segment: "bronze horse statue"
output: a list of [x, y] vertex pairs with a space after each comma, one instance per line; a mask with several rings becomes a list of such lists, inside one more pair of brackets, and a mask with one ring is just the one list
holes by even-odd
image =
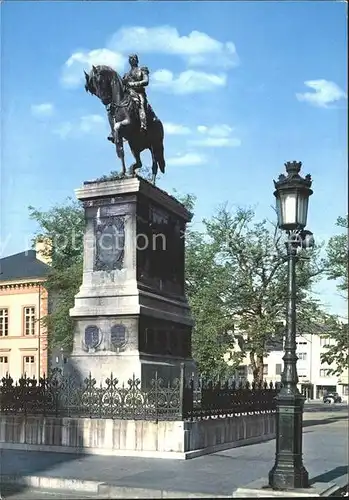
[[85, 72], [85, 80], [86, 78], [85, 90], [98, 97], [107, 108], [108, 118], [111, 129], [111, 135], [107, 138], [115, 144], [117, 155], [120, 159], [122, 164], [122, 176], [126, 176], [125, 154], [124, 153], [123, 140], [126, 140], [135, 159], [135, 163], [132, 164], [129, 169], [129, 175], [136, 176], [136, 170], [140, 169], [142, 165], [140, 154], [144, 150], [149, 149], [152, 157], [152, 181], [155, 185], [156, 176], [159, 168], [163, 174], [165, 171], [165, 165], [163, 141], [164, 137], [164, 130], [162, 122], [157, 119], [150, 106], [148, 106], [147, 113], [147, 129], [142, 131], [137, 104], [131, 96], [118, 73], [109, 66], [99, 65], [101, 66], [93, 66], [89, 74]]

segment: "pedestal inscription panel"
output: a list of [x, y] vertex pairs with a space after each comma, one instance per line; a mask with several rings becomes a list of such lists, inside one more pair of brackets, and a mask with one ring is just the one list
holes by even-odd
[[109, 217], [97, 217], [95, 220], [95, 253], [94, 270], [99, 271], [103, 270], [110, 271], [120, 269], [122, 269], [123, 265], [124, 253], [125, 237], [124, 218], [120, 216], [111, 216]]

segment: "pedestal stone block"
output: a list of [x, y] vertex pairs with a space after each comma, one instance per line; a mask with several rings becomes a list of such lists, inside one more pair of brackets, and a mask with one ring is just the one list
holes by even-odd
[[104, 182], [86, 182], [82, 188], [76, 190], [76, 196], [83, 204], [85, 211], [84, 260], [82, 285], [75, 298], [75, 304], [69, 314], [76, 320], [73, 351], [69, 360], [69, 368], [83, 378], [91, 374], [99, 383], [109, 377], [111, 372], [122, 382], [126, 382], [134, 374], [141, 379], [143, 386], [147, 386], [156, 373], [167, 381], [179, 376], [180, 364], [183, 363], [190, 374], [196, 369], [191, 354], [191, 335], [193, 322], [184, 290], [184, 239], [186, 223], [193, 217], [179, 201], [139, 177]]

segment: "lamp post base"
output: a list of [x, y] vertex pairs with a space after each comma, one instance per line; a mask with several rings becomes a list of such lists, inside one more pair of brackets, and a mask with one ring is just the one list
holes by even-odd
[[309, 488], [309, 482], [308, 473], [303, 464], [302, 459], [302, 418], [304, 398], [297, 390], [293, 393], [287, 393], [282, 389], [276, 398], [277, 402], [276, 443], [276, 457], [275, 464], [269, 474], [269, 486], [276, 490], [283, 490], [299, 488]]
[[284, 490], [303, 489], [309, 487], [309, 480], [308, 473], [303, 464], [299, 466], [299, 464], [292, 464], [288, 463], [287, 465], [281, 464], [276, 464], [270, 472], [269, 475], [269, 485], [275, 490]]

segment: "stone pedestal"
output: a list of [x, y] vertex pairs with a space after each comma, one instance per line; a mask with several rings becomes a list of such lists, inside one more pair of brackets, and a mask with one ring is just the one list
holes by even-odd
[[191, 353], [191, 335], [193, 322], [184, 292], [184, 237], [186, 223], [190, 221], [192, 216], [175, 198], [139, 177], [112, 181], [86, 182], [82, 188], [76, 190], [76, 196], [84, 204], [86, 224], [84, 239], [84, 258], [83, 281], [70, 314], [76, 321], [73, 351], [69, 361], [70, 366], [83, 378], [91, 373], [98, 383], [109, 377], [111, 372], [122, 382], [126, 382], [134, 373], [145, 387], [156, 374], [167, 381], [179, 376], [180, 364], [185, 363], [186, 372], [191, 374], [195, 369]]

